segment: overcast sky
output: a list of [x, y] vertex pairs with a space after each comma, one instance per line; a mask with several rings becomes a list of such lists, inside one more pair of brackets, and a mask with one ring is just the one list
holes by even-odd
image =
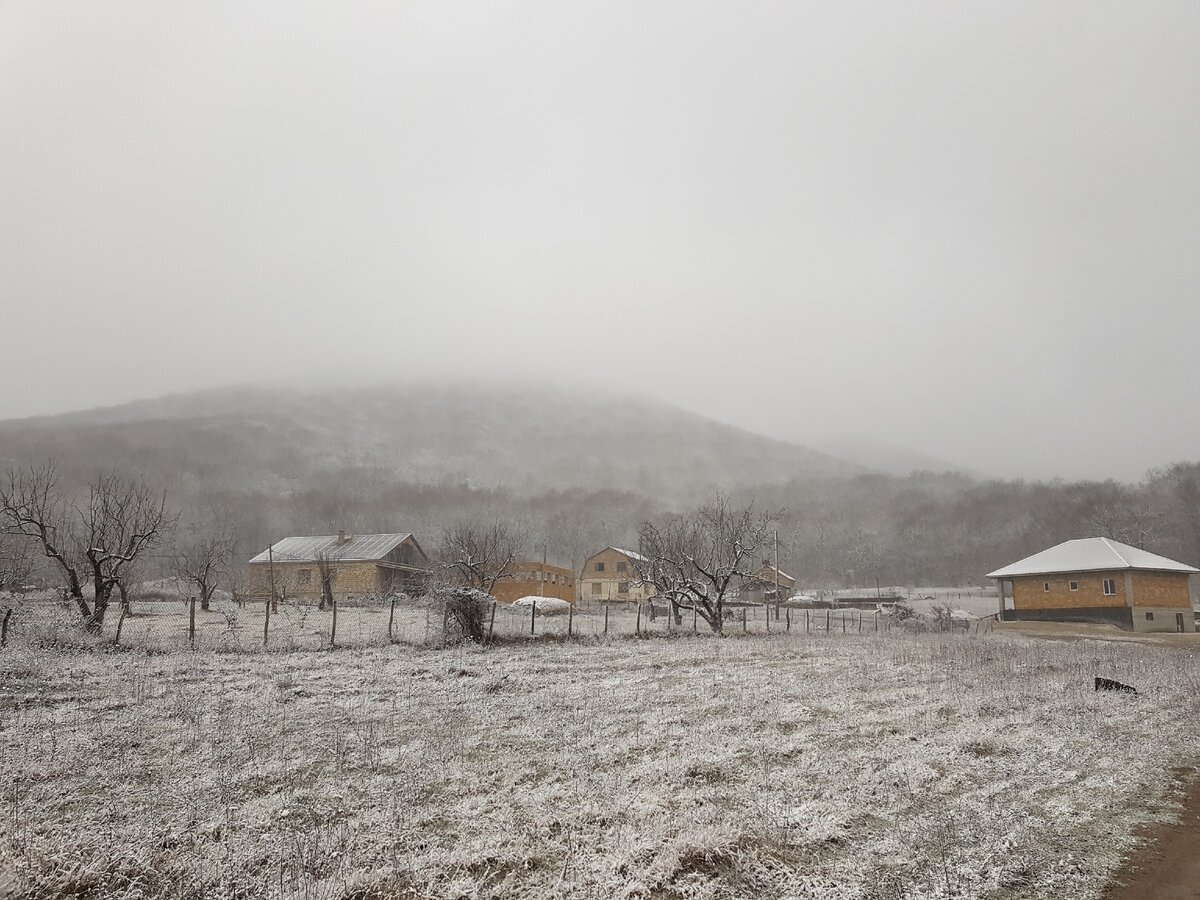
[[350, 379], [455, 373], [563, 376], [644, 391], [723, 420], [796, 441], [868, 432], [995, 475], [1138, 477], [1147, 467], [1200, 453], [1200, 2], [795, 3], [300, 3], [51, 3], [0, 3], [0, 281], [5, 369], [0, 418], [63, 411], [197, 387], [296, 375]]

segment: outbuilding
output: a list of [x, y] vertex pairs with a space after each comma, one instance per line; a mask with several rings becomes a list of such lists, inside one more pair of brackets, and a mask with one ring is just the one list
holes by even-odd
[[1200, 573], [1197, 568], [1104, 537], [1070, 540], [988, 574], [997, 584], [1000, 618], [1007, 620], [1087, 622], [1116, 625], [1124, 629], [1142, 632], [1192, 632], [1196, 630], [1190, 590], [1190, 576]]

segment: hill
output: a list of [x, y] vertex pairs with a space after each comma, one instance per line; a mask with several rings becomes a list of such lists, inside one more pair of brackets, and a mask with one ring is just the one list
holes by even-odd
[[686, 505], [714, 490], [852, 474], [860, 468], [809, 448], [756, 435], [647, 398], [522, 385], [408, 384], [320, 391], [251, 387], [171, 395], [110, 408], [42, 418], [0, 421], [0, 464], [7, 466], [58, 456], [69, 479], [81, 482], [98, 469], [134, 470], [176, 495], [190, 496], [206, 491], [245, 491], [268, 494], [289, 494], [366, 473], [382, 482], [434, 485], [445, 483], [524, 494], [570, 489], [632, 491], [666, 505]]

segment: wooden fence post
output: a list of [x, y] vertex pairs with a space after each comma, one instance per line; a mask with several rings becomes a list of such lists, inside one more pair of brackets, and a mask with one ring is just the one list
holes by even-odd
[[806, 634], [810, 632], [810, 610], [806, 609], [805, 612], [805, 626]]
[[535, 599], [531, 606], [530, 634], [533, 635], [536, 633], [536, 624], [535, 626], [537, 607]]
[[790, 632], [791, 622], [790, 607], [786, 609], [785, 617], [786, 617], [785, 631]]
[[0, 619], [0, 650], [7, 644], [9, 624], [13, 610], [10, 606], [5, 612], [2, 619]]
[[195, 647], [195, 625], [196, 597], [192, 595], [189, 599], [189, 640], [193, 648]]
[[388, 635], [389, 643], [393, 642], [393, 629], [394, 615], [396, 600], [394, 593], [390, 600], [390, 605], [388, 625]]
[[267, 599], [265, 603], [265, 611], [263, 633], [263, 643], [264, 649], [268, 644], [268, 636], [271, 608], [271, 599]]
[[743, 633], [747, 633], [747, 610], [744, 605], [742, 608], [742, 617]]
[[695, 605], [696, 600], [693, 600], [693, 633], [697, 632], [698, 613], [697, 608]]
[[606, 602], [604, 605], [604, 634], [607, 635], [609, 628], [609, 604]]
[[640, 627], [642, 611], [642, 604], [638, 601], [637, 608], [637, 617], [635, 629], [635, 634], [640, 634]]
[[489, 619], [487, 644], [491, 644], [493, 639], [494, 625], [497, 601], [493, 600], [491, 603], [491, 607]]
[[337, 621], [338, 605], [336, 597], [334, 597], [332, 605], [332, 614], [330, 647], [335, 646]]
[[769, 635], [770, 632], [770, 609], [769, 605], [765, 607], [766, 619], [766, 630]]
[[569, 639], [572, 636], [573, 630], [573, 618], [574, 604], [572, 603], [568, 611], [568, 630], [567, 635]]
[[857, 630], [860, 634], [862, 630], [861, 623], [862, 625], [861, 611], [857, 615]]
[[449, 612], [450, 610], [449, 601], [445, 601], [443, 607], [443, 633], [442, 637], [443, 643], [447, 640], [449, 624]]
[[827, 608], [826, 625], [826, 630], [827, 635], [830, 631], [831, 613], [831, 608]]
[[846, 619], [844, 611], [841, 616], [842, 626], [842, 633], [845, 634], [846, 632]]
[[[119, 646], [120, 639], [123, 623], [129, 611], [129, 607], [123, 605], [118, 620], [113, 642], [114, 646]], [[7, 624], [7, 615], [4, 624], [4, 630], [6, 630]], [[0, 647], [3, 647], [3, 640], [0, 640]]]

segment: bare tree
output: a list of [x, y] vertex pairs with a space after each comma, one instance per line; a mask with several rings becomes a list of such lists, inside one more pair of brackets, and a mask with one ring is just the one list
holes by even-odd
[[715, 632], [722, 632], [726, 597], [753, 573], [759, 549], [765, 542], [772, 516], [755, 514], [752, 504], [742, 509], [733, 509], [727, 497], [718, 495], [714, 502], [686, 516], [672, 516], [662, 526], [647, 521], [640, 529], [640, 547], [644, 558], [637, 562], [643, 582], [649, 584], [676, 608], [695, 610]]
[[225, 574], [234, 551], [234, 542], [232, 538], [219, 536], [206, 538], [185, 547], [177, 553], [172, 565], [174, 575], [196, 589], [202, 610], [209, 610], [211, 599]]
[[[91, 630], [101, 630], [111, 595], [125, 573], [145, 552], [158, 546], [173, 523], [165, 506], [165, 494], [156, 494], [142, 481], [124, 479], [115, 474], [101, 476], [89, 485], [86, 501], [69, 502], [60, 489], [57, 463], [53, 461], [21, 471], [10, 469], [0, 486], [0, 519], [5, 534], [25, 537], [37, 542], [46, 558], [57, 566], [66, 584], [67, 595]], [[83, 581], [90, 581], [93, 590], [91, 604], [83, 594]]]
[[498, 581], [511, 577], [514, 564], [527, 550], [528, 536], [524, 530], [501, 521], [496, 521], [491, 524], [461, 523], [444, 532], [439, 555], [440, 566], [462, 584], [490, 594]]
[[319, 552], [315, 560], [318, 572], [321, 595], [318, 610], [324, 610], [328, 608], [332, 608], [334, 603], [333, 588], [337, 573], [336, 568], [328, 556], [323, 552]]
[[0, 591], [13, 589], [25, 584], [34, 568], [34, 560], [30, 548], [30, 542], [5, 534], [0, 534]]

